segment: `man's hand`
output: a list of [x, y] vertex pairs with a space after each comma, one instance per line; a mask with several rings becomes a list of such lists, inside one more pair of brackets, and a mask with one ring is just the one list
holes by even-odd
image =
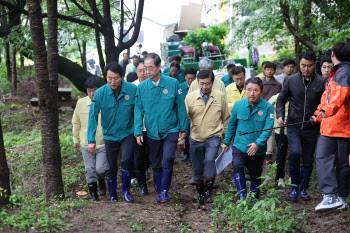
[[88, 144], [88, 150], [90, 154], [95, 155], [96, 153], [96, 144], [95, 143], [92, 143]]
[[76, 152], [79, 153], [80, 151], [79, 146], [80, 148], [79, 143], [74, 143], [74, 147]]
[[142, 142], [143, 144], [143, 136], [137, 136], [136, 140], [137, 138], [137, 144], [141, 146], [143, 146]]
[[318, 117], [327, 118], [326, 114], [322, 111], [319, 111]]
[[317, 120], [318, 119], [314, 116], [311, 116], [310, 121], [311, 119], [312, 124], [315, 124]]
[[282, 126], [287, 123], [287, 121], [283, 121], [282, 117], [281, 117], [279, 118], [278, 118], [277, 122], [279, 126]]
[[229, 147], [225, 144], [222, 144], [222, 150], [224, 150], [226, 152]]
[[250, 147], [247, 152], [249, 156], [254, 156], [258, 149], [258, 146], [254, 143], [250, 143], [252, 144], [248, 144], [247, 146], [251, 146]]
[[181, 140], [177, 143], [177, 145], [179, 150], [183, 151], [185, 147], [185, 140], [183, 139]]
[[185, 131], [184, 133], [180, 133], [179, 136], [179, 138], [184, 139], [185, 139], [185, 138], [187, 134]]

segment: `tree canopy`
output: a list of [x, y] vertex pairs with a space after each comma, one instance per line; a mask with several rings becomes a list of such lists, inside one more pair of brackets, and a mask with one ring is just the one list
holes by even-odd
[[350, 14], [348, 13], [350, 9], [350, 1], [338, 0], [289, 0], [241, 0], [232, 4], [237, 16], [225, 22], [232, 28], [232, 39], [229, 43], [229, 47], [236, 48], [246, 46], [249, 44], [255, 45], [259, 45], [265, 42], [275, 41], [277, 49], [289, 47], [294, 44], [295, 50], [297, 55], [304, 46], [304, 50], [322, 51], [328, 48], [336, 42], [341, 40], [350, 41]]
[[[79, 90], [85, 91], [84, 84], [86, 80], [91, 74], [82, 67], [83, 60], [77, 65], [75, 56], [70, 56], [69, 48], [78, 47], [81, 54], [81, 50], [82, 42], [95, 41], [94, 45], [98, 52], [100, 66], [102, 70], [106, 63], [114, 61], [118, 61], [120, 53], [124, 50], [131, 47], [136, 41], [138, 37], [140, 29], [144, 4], [144, 0], [139, 0], [127, 1], [132, 3], [133, 8], [123, 0], [115, 2], [108, 0], [85, 0], [81, 1], [71, 0], [58, 0], [58, 29], [59, 33], [58, 40], [60, 57], [59, 58], [59, 73], [67, 77]], [[0, 25], [0, 37], [3, 43], [9, 42], [18, 47], [21, 54], [33, 60], [31, 41], [31, 35], [29, 30], [28, 19], [27, 0], [0, 0], [0, 6], [2, 6], [2, 19]], [[43, 11], [42, 16], [45, 22], [47, 19], [47, 13]], [[130, 33], [132, 33], [129, 40], [123, 39]], [[125, 28], [127, 21], [130, 26]], [[46, 4], [46, 1], [42, 1], [41, 4]], [[44, 22], [45, 28], [48, 23]]]

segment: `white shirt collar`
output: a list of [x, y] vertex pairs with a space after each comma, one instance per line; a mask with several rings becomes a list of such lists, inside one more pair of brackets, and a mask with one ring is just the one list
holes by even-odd
[[156, 82], [152, 82], [154, 81], [151, 82], [156, 86], [158, 86], [160, 79]]

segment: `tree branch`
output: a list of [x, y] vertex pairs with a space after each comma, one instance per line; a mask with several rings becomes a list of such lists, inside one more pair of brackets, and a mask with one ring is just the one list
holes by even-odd
[[104, 70], [105, 62], [104, 63], [104, 58], [102, 52], [102, 48], [100, 38], [99, 30], [98, 29], [97, 12], [96, 0], [92, 0], [92, 8], [94, 20], [95, 32], [95, 36], [98, 53], [99, 57], [99, 61], [101, 69]]
[[71, 0], [74, 4], [88, 16], [93, 19], [93, 15], [82, 7], [79, 3], [76, 2], [76, 0]]
[[119, 37], [119, 41], [118, 45], [120, 43], [124, 43], [122, 42], [123, 40], [123, 39], [125, 36], [123, 32], [124, 28], [124, 2], [125, 1], [121, 0], [121, 14], [120, 29]]
[[317, 46], [306, 38], [298, 33], [296, 29], [292, 23], [290, 19], [289, 10], [288, 0], [280, 0], [280, 5], [281, 11], [283, 15], [283, 19], [287, 27], [287, 28], [295, 38], [296, 38], [303, 44], [312, 50], [314, 50]]

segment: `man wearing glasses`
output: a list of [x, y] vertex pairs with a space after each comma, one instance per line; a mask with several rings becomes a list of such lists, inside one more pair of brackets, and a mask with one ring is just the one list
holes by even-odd
[[144, 146], [143, 133], [144, 123], [147, 130], [148, 143], [150, 148], [150, 159], [154, 173], [155, 183], [159, 198], [153, 202], [156, 204], [166, 203], [170, 201], [168, 194], [170, 186], [176, 149], [178, 141], [183, 140], [186, 136], [188, 124], [186, 110], [182, 91], [179, 87], [177, 80], [161, 74], [161, 59], [156, 53], [149, 53], [144, 62], [144, 70], [149, 78], [139, 84], [136, 94], [135, 111], [135, 121], [134, 134], [140, 146]]

